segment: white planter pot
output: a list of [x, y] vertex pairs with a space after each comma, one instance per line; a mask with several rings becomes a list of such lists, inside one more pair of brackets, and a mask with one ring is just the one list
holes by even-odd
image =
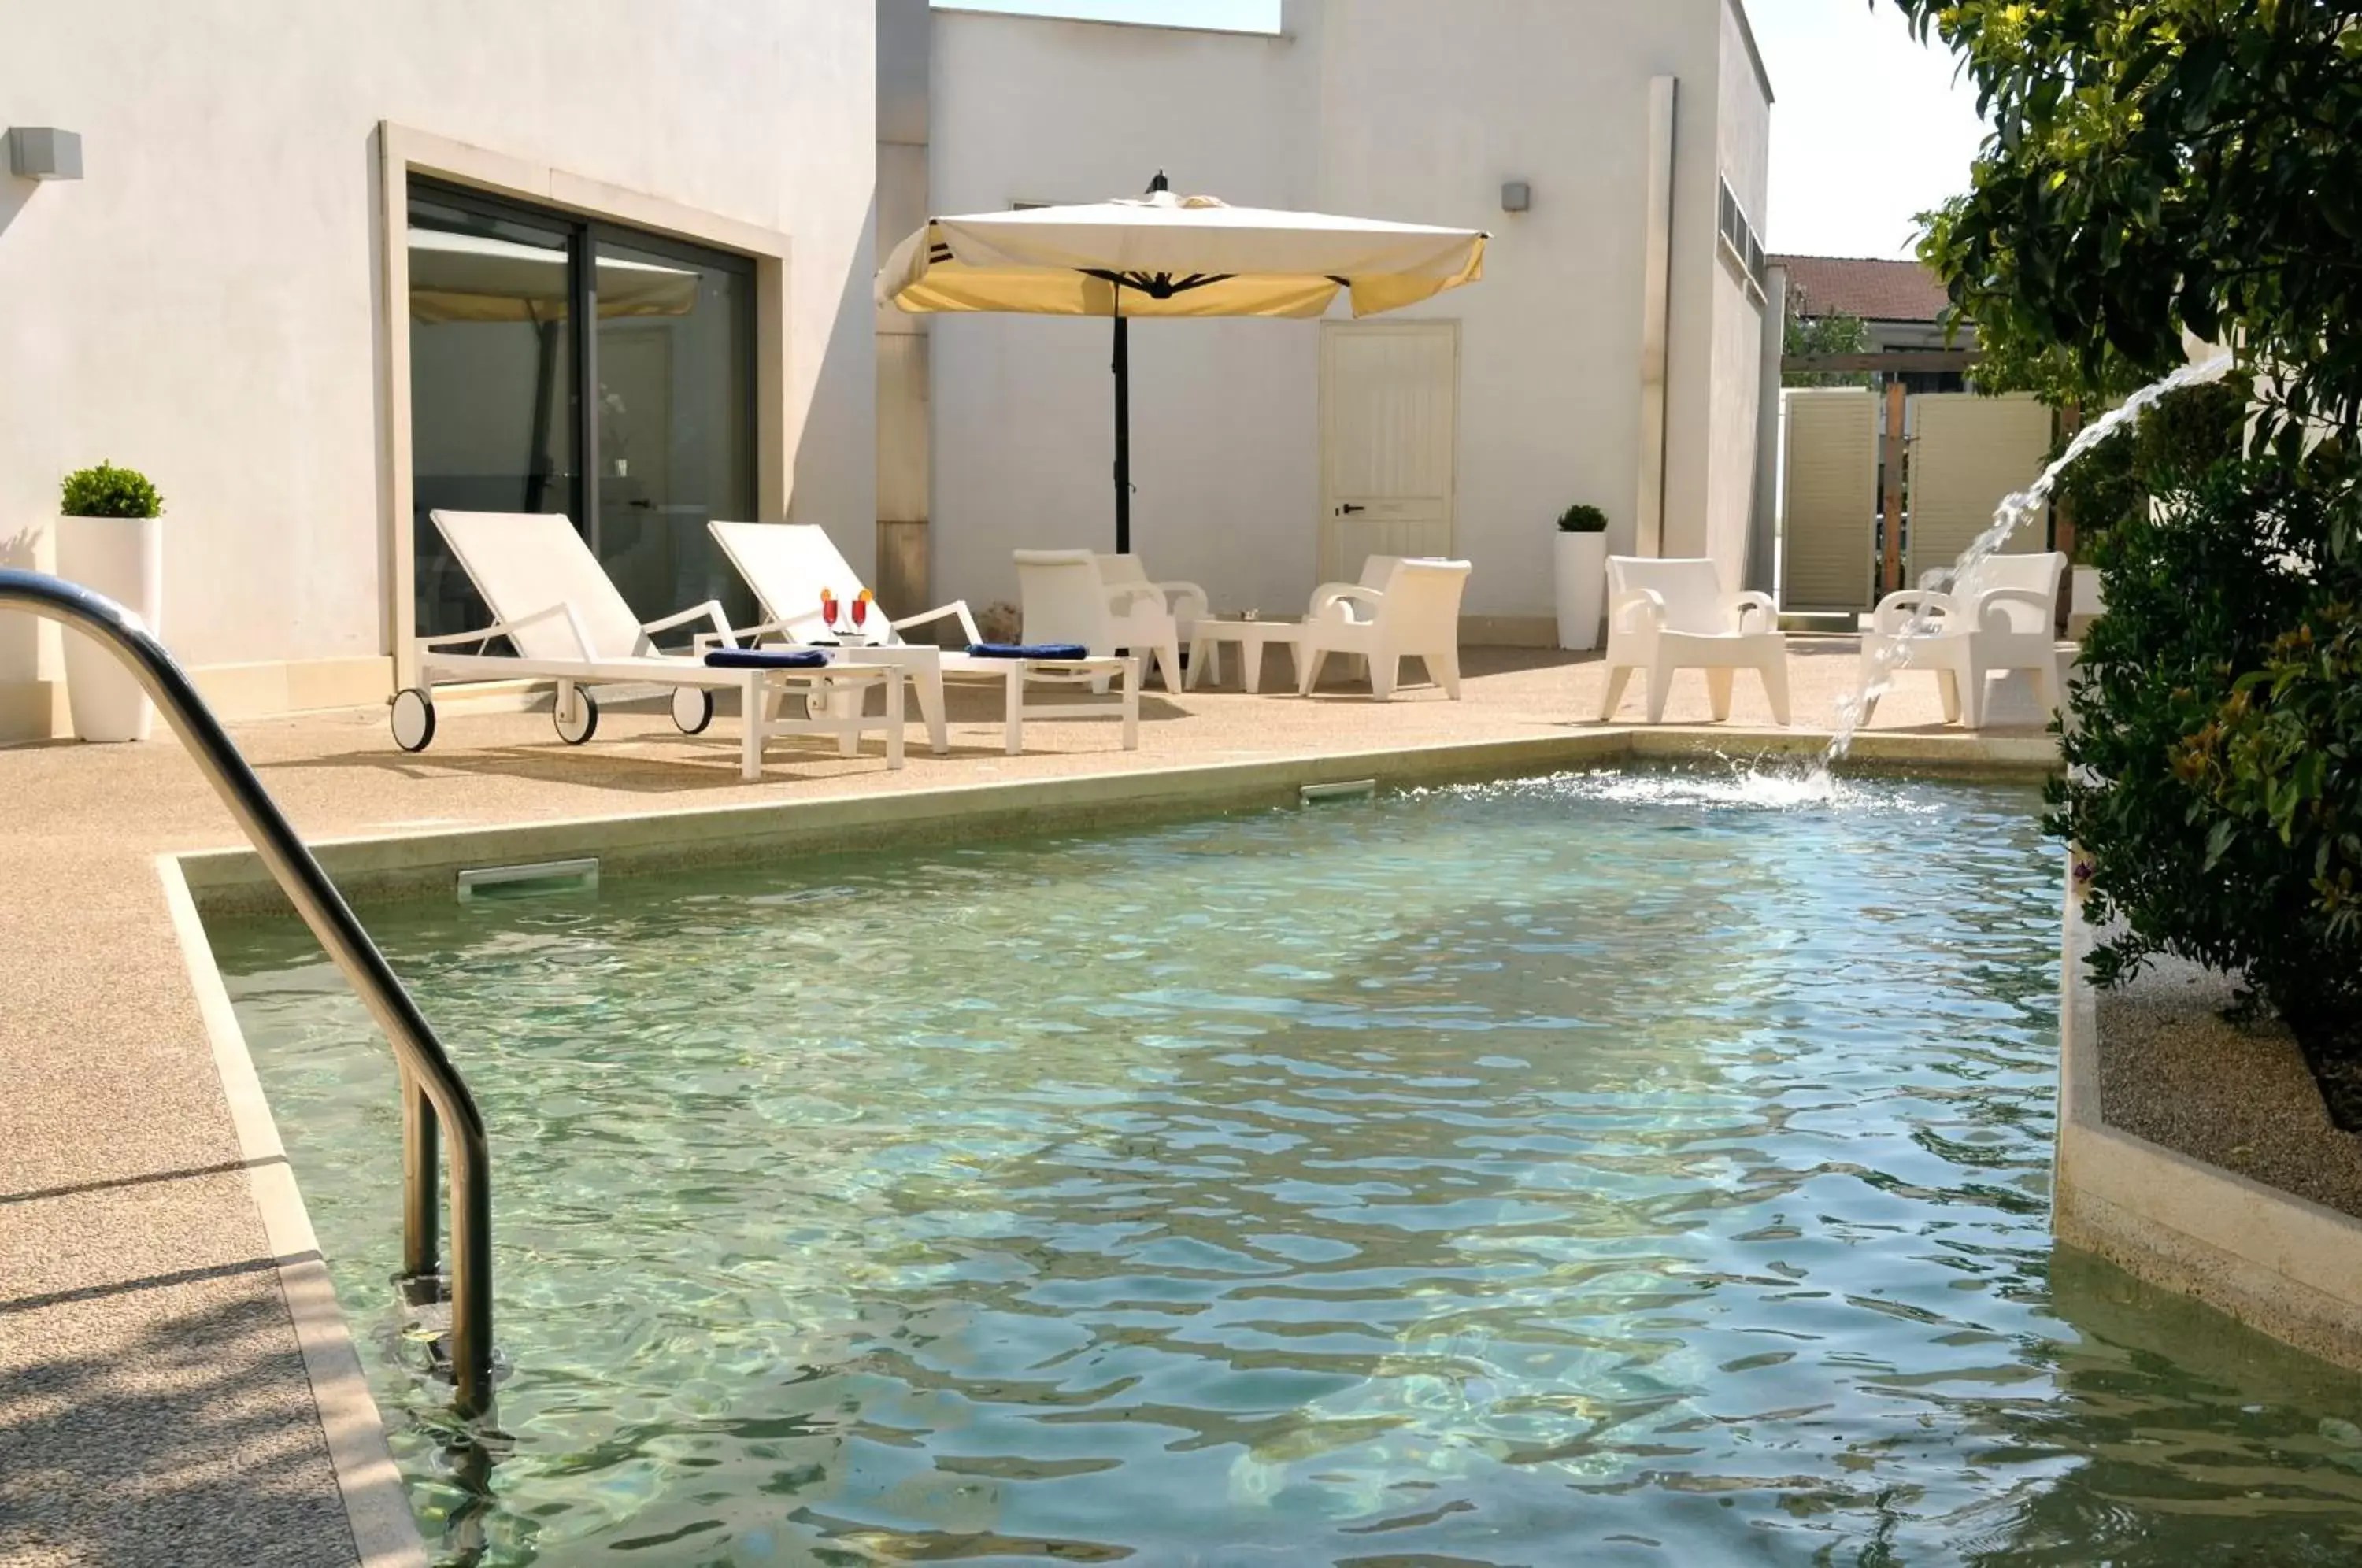
[[1554, 536], [1556, 606], [1559, 646], [1564, 650], [1582, 651], [1596, 648], [1603, 622], [1606, 540], [1606, 533], [1559, 533]]
[[[136, 614], [150, 633], [159, 631], [161, 604], [162, 536], [160, 519], [62, 517], [57, 537], [58, 576], [110, 598]], [[153, 724], [152, 704], [129, 671], [112, 652], [79, 631], [68, 628], [62, 638], [70, 711], [76, 734], [85, 742], [129, 742], [148, 739]]]

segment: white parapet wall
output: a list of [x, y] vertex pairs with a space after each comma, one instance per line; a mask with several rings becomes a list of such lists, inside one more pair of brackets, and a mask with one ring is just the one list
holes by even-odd
[[2105, 1047], [2087, 960], [2094, 937], [2071, 887], [2066, 901], [2062, 978], [2060, 1080], [2053, 1200], [2055, 1235], [2059, 1242], [2099, 1255], [2138, 1277], [2192, 1297], [2274, 1338], [2342, 1366], [2362, 1368], [2362, 1221], [2107, 1125], [2101, 1111], [2101, 1056]]

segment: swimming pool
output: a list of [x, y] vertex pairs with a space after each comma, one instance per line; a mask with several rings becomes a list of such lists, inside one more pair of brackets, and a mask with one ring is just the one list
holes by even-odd
[[505, 1454], [484, 1505], [445, 1457], [438, 1403], [385, 1287], [397, 1261], [398, 1121], [391, 1064], [355, 1001], [292, 925], [215, 922], [215, 944], [429, 1537], [469, 1563], [2350, 1563], [2362, 1550], [2362, 1436], [2353, 1379], [2050, 1245], [2046, 1208], [2055, 1074], [2059, 867], [2029, 788], [1595, 773], [1107, 834], [611, 882], [595, 893], [372, 911], [370, 924], [470, 1076], [493, 1132]]

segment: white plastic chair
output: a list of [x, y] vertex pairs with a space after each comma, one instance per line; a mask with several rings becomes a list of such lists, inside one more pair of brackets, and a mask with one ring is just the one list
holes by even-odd
[[[765, 741], [775, 734], [817, 734], [835, 736], [849, 756], [865, 731], [883, 730], [889, 767], [903, 765], [902, 679], [895, 668], [835, 663], [814, 668], [720, 668], [657, 647], [655, 635], [704, 622], [710, 628], [698, 646], [734, 646], [739, 639], [716, 601], [653, 622], [640, 623], [569, 520], [561, 514], [435, 512], [429, 515], [494, 618], [490, 625], [460, 633], [414, 641], [420, 684], [394, 693], [389, 712], [395, 740], [405, 751], [423, 751], [435, 738], [434, 689], [438, 679], [551, 681], [557, 690], [552, 715], [560, 738], [573, 745], [587, 743], [597, 730], [598, 704], [586, 687], [596, 684], [653, 684], [673, 688], [672, 717], [683, 734], [700, 734], [712, 718], [712, 690], [737, 690], [742, 697], [742, 778], [758, 779]], [[857, 697], [882, 686], [888, 696], [883, 718], [864, 717]], [[780, 698], [791, 692], [803, 696], [805, 717], [780, 717]], [[482, 646], [504, 637], [513, 655], [484, 654]]]
[[1139, 556], [1102, 554], [1098, 557], [1103, 581], [1110, 587], [1145, 584], [1158, 591], [1175, 623], [1178, 642], [1185, 646], [1192, 640], [1197, 622], [1209, 615], [1209, 600], [1201, 586], [1187, 580], [1152, 580]]
[[1083, 645], [1093, 656], [1108, 656], [1123, 647], [1140, 658], [1143, 677], [1152, 654], [1159, 662], [1166, 690], [1180, 691], [1179, 627], [1161, 589], [1145, 581], [1109, 582], [1101, 557], [1087, 550], [1018, 550], [1013, 553], [1020, 575], [1023, 641], [1029, 644], [1071, 643]]
[[1606, 564], [1608, 593], [1607, 679], [1599, 719], [1612, 720], [1635, 669], [1648, 672], [1646, 714], [1650, 723], [1661, 723], [1673, 670], [1696, 668], [1705, 673], [1713, 717], [1719, 723], [1728, 718], [1736, 669], [1750, 668], [1759, 672], [1776, 722], [1784, 726], [1791, 721], [1784, 637], [1777, 629], [1777, 606], [1760, 591], [1727, 592], [1712, 559], [1610, 557]]
[[[1946, 721], [1979, 730], [1985, 717], [1987, 676], [2016, 669], [2029, 670], [2045, 715], [2063, 705], [2056, 629], [2057, 601], [2068, 559], [2062, 552], [1990, 556], [1961, 573], [1948, 590], [1909, 589], [1887, 595], [1871, 613], [1861, 617], [1861, 679], [1864, 696], [1860, 723], [1869, 723], [1879, 697], [1868, 690], [1882, 660], [1893, 657], [1890, 671], [1924, 670], [1935, 674]], [[1924, 633], [1904, 640], [1904, 629], [1919, 613], [1929, 621]]]
[[1372, 691], [1380, 700], [1389, 699], [1400, 681], [1400, 660], [1419, 657], [1431, 679], [1453, 701], [1460, 697], [1458, 649], [1460, 603], [1472, 569], [1470, 562], [1427, 558], [1373, 557], [1366, 560], [1360, 583], [1329, 583], [1315, 591], [1300, 632], [1297, 655], [1299, 695], [1309, 695], [1316, 688], [1324, 658], [1333, 652], [1364, 658]]

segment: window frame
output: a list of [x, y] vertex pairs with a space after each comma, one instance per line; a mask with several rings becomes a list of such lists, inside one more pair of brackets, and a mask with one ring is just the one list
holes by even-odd
[[[421, 199], [482, 217], [515, 221], [567, 234], [572, 407], [568, 411], [574, 439], [577, 473], [568, 514], [578, 532], [594, 547], [602, 536], [599, 492], [596, 258], [601, 242], [733, 274], [746, 281], [750, 306], [756, 306], [757, 257], [471, 186], [413, 169], [406, 172], [402, 200], [403, 244], [407, 245], [409, 204]], [[736, 367], [746, 392], [744, 417], [745, 490], [759, 511], [761, 400], [756, 357], [758, 325], [750, 314], [735, 347]]]

